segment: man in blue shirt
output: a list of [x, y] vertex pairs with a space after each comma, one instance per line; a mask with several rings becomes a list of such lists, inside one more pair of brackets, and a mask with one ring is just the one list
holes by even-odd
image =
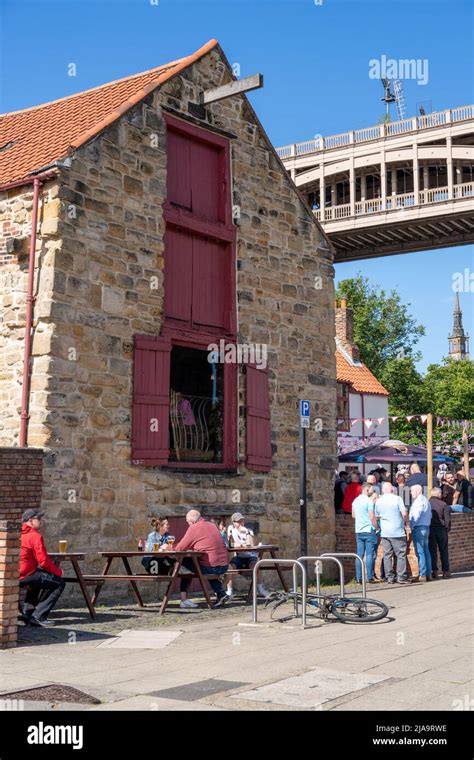
[[[357, 543], [356, 553], [363, 559], [365, 554], [367, 580], [370, 583], [378, 583], [374, 576], [375, 559], [377, 546], [377, 537], [378, 525], [374, 513], [374, 503], [370, 497], [374, 492], [372, 485], [366, 482], [362, 487], [362, 493], [352, 501], [352, 516], [355, 522], [356, 545]], [[362, 573], [361, 564], [357, 560], [356, 565], [356, 577], [358, 582], [361, 583]]]
[[423, 486], [417, 484], [412, 486], [410, 490], [413, 501], [409, 513], [410, 528], [412, 529], [415, 552], [418, 560], [419, 572], [418, 580], [421, 582], [431, 581], [432, 565], [431, 555], [429, 549], [429, 538], [432, 513], [431, 505], [427, 498], [423, 495]]
[[[388, 583], [398, 583], [404, 585], [409, 584], [407, 577], [407, 537], [405, 531], [409, 532], [410, 528], [408, 520], [408, 513], [404, 505], [402, 498], [395, 494], [393, 486], [388, 482], [384, 482], [382, 486], [382, 495], [377, 501], [375, 507], [375, 515], [380, 521], [381, 536], [382, 540], [384, 568]], [[394, 554], [396, 558], [397, 577], [395, 577], [394, 566]]]

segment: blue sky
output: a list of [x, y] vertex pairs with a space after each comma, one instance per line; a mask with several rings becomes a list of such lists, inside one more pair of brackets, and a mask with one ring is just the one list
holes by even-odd
[[[4, 112], [24, 108], [150, 68], [192, 52], [213, 36], [219, 40], [232, 64], [239, 63], [241, 77], [261, 71], [266, 79], [264, 89], [249, 96], [275, 146], [306, 139], [316, 134], [332, 134], [374, 124], [383, 112], [380, 82], [369, 78], [369, 61], [385, 55], [389, 58], [411, 58], [428, 60], [428, 83], [422, 86], [412, 79], [404, 82], [408, 116], [414, 114], [422, 101], [428, 111], [474, 103], [473, 43], [474, 5], [470, 0], [322, 0], [322, 5], [312, 0], [158, 0], [99, 0], [2, 0], [0, 8], [0, 110]], [[336, 266], [337, 280], [360, 271], [386, 289], [396, 288], [428, 332], [419, 344], [424, 356], [419, 368], [440, 360], [447, 352], [447, 336], [452, 323], [453, 294], [451, 288], [453, 272], [474, 271], [474, 247], [468, 246]], [[473, 336], [473, 292], [460, 294], [465, 326]], [[76, 64], [76, 77], [67, 76], [69, 63]]]

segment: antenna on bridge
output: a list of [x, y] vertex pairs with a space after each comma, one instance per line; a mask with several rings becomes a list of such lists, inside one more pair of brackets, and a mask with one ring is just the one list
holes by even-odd
[[396, 102], [397, 99], [395, 94], [391, 90], [391, 85], [390, 80], [386, 78], [382, 78], [381, 81], [384, 88], [384, 97], [380, 99], [386, 103], [386, 115], [385, 119], [388, 123], [391, 119], [390, 110], [390, 103]]
[[396, 106], [399, 120], [401, 121], [405, 119], [406, 115], [406, 106], [404, 94], [402, 80], [394, 80], [394, 92], [396, 100]]

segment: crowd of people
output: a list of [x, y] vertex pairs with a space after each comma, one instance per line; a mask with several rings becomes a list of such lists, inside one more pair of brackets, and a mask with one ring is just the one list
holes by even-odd
[[[409, 474], [398, 472], [392, 484], [385, 468], [376, 468], [365, 477], [357, 470], [350, 473], [343, 471], [338, 474], [335, 486], [335, 504], [336, 512], [351, 514], [355, 521], [356, 551], [365, 561], [368, 583], [378, 583], [384, 579], [389, 583], [407, 584], [415, 581], [424, 582], [439, 579], [438, 554], [443, 578], [450, 577], [448, 539], [451, 526], [451, 512], [470, 512], [473, 507], [473, 487], [461, 469], [456, 473], [440, 472], [437, 486], [433, 487], [429, 498], [424, 494], [427, 490], [427, 477], [416, 462], [409, 467]], [[419, 569], [418, 576], [408, 579], [407, 555], [410, 537], [413, 542]], [[383, 555], [379, 577], [375, 576], [375, 564], [379, 543], [382, 545]], [[362, 571], [357, 561], [356, 578], [360, 583]]]

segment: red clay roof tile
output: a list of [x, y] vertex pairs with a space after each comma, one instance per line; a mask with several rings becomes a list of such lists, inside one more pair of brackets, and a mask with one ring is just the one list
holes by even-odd
[[25, 178], [33, 172], [67, 156], [71, 149], [78, 148], [112, 123], [156, 88], [203, 56], [219, 43], [215, 40], [211, 40], [192, 55], [136, 75], [105, 84], [93, 89], [24, 110], [0, 115], [0, 186]]
[[372, 394], [388, 396], [388, 392], [365, 365], [355, 366], [351, 365], [338, 349], [336, 352], [336, 367], [337, 381], [341, 383], [346, 383], [350, 384], [353, 391], [359, 393]]

